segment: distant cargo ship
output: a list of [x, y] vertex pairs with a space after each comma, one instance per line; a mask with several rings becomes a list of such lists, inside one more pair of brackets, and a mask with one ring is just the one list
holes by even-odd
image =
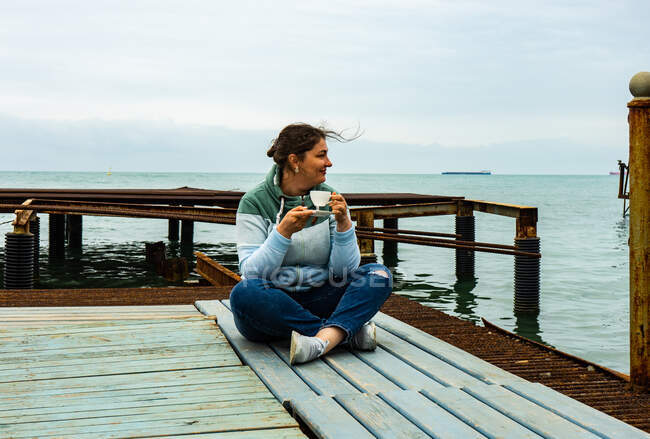
[[491, 171], [489, 170], [483, 170], [481, 171], [447, 171], [440, 173], [443, 175], [491, 175]]
[[609, 175], [620, 175], [620, 171], [611, 171], [610, 170]]

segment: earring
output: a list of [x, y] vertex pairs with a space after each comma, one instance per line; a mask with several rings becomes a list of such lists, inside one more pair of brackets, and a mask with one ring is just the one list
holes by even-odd
[[296, 174], [299, 173], [299, 167], [295, 167], [294, 170], [294, 171]]

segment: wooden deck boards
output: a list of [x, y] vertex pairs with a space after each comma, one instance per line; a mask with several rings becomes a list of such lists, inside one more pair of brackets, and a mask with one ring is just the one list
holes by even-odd
[[31, 437], [116, 438], [159, 436], [173, 436], [230, 439], [250, 437], [269, 439], [305, 437], [294, 420], [248, 367], [243, 366], [212, 318], [207, 318], [191, 305], [162, 306], [0, 308], [0, 437], [24, 438]]
[[196, 303], [198, 309], [207, 314], [216, 316], [223, 332], [245, 363], [249, 365], [284, 405], [291, 408], [295, 416], [304, 421], [317, 436], [323, 438], [399, 438], [403, 437], [468, 438], [650, 438], [648, 434], [536, 383], [531, 383], [389, 316], [379, 313], [375, 318], [379, 348], [374, 352], [353, 352], [340, 347], [315, 362], [292, 366], [288, 364], [288, 343], [261, 344], [249, 342], [237, 331], [226, 301], [205, 301]]

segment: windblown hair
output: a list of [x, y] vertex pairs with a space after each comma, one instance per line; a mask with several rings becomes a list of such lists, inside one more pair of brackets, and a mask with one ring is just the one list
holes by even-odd
[[347, 142], [355, 139], [359, 137], [358, 131], [352, 138], [343, 137], [342, 133], [327, 129], [323, 127], [316, 127], [303, 123], [299, 123], [289, 125], [282, 129], [277, 138], [272, 141], [272, 145], [267, 152], [267, 157], [272, 157], [275, 162], [283, 170], [286, 166], [289, 154], [296, 154], [302, 161], [305, 153], [310, 150], [322, 139], [333, 139], [342, 142]]

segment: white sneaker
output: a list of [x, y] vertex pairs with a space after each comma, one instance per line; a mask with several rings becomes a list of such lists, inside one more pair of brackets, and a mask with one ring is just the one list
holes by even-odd
[[299, 363], [303, 363], [311, 361], [322, 355], [329, 343], [316, 337], [303, 336], [295, 331], [292, 331], [291, 337], [290, 354], [290, 363], [291, 365]]
[[369, 321], [362, 326], [349, 340], [349, 345], [351, 348], [356, 350], [371, 351], [375, 350], [377, 346], [376, 337], [376, 327], [373, 321]]

